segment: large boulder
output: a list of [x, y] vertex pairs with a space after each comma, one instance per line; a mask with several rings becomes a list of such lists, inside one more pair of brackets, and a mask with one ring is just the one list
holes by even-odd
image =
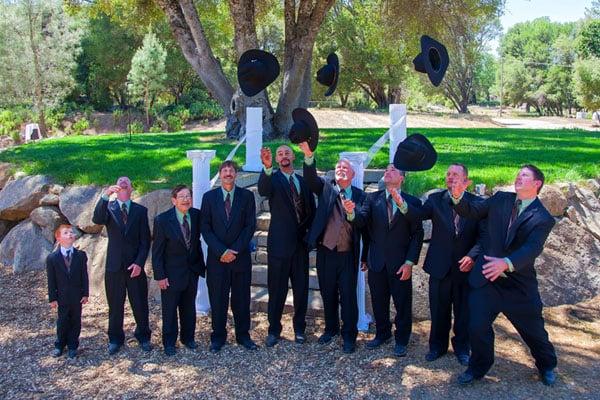
[[105, 297], [104, 277], [106, 257], [106, 252], [108, 240], [105, 236], [98, 234], [84, 234], [74, 242], [74, 246], [79, 249], [86, 252], [88, 259], [88, 275], [90, 287], [90, 294], [100, 294]]
[[563, 193], [560, 188], [554, 185], [545, 185], [542, 189], [539, 195], [540, 200], [551, 215], [555, 217], [559, 217], [563, 216], [568, 205], [567, 199]]
[[9, 163], [0, 163], [0, 189], [4, 187], [8, 182], [11, 177], [12, 179], [13, 173], [13, 165]]
[[34, 208], [38, 207], [40, 200], [47, 192], [48, 188], [51, 183], [51, 178], [43, 175], [35, 175], [33, 176], [27, 176], [8, 182], [4, 188], [0, 192], [0, 219], [6, 220], [19, 221], [26, 219]]
[[568, 207], [566, 213], [569, 219], [583, 228], [598, 240], [600, 240], [600, 202], [597, 196], [593, 190], [583, 185], [570, 184], [568, 190]]
[[15, 226], [16, 226], [18, 222], [14, 221], [0, 220], [0, 242], [1, 242], [11, 229]]
[[540, 293], [545, 304], [549, 306], [564, 304], [572, 304], [586, 300], [600, 294], [600, 241], [590, 234], [582, 227], [576, 224], [567, 218], [563, 218], [554, 227], [546, 242], [543, 253], [536, 261], [536, 270], [538, 277]]
[[155, 217], [159, 214], [167, 210], [173, 206], [171, 200], [171, 191], [166, 189], [156, 190], [148, 193], [138, 198], [134, 199], [134, 201], [144, 206], [148, 209], [148, 218], [151, 232], [153, 232], [153, 222]]
[[31, 221], [37, 225], [42, 229], [42, 233], [47, 240], [52, 243], [54, 242], [54, 232], [60, 224], [68, 224], [68, 220], [62, 215], [57, 207], [49, 206], [43, 206], [35, 209], [31, 212], [30, 217]]
[[429, 284], [429, 275], [423, 271], [423, 266], [429, 245], [425, 243], [422, 248], [421, 254], [419, 260], [419, 264], [414, 266], [412, 275], [413, 285], [413, 317], [417, 320], [426, 320], [430, 319], [429, 302], [428, 292]]
[[101, 188], [94, 186], [72, 186], [64, 189], [60, 194], [60, 210], [67, 218], [70, 222], [84, 232], [92, 234], [102, 232], [103, 226], [92, 222], [93, 211], [98, 200], [101, 195]]
[[45, 238], [40, 227], [33, 223], [31, 220], [27, 219], [20, 223], [11, 230], [0, 244], [0, 263], [6, 266], [11, 266], [15, 272], [44, 269], [46, 257], [53, 251], [53, 244]]

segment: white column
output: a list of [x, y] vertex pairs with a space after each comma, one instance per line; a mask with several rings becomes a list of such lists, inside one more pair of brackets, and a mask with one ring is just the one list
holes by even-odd
[[389, 104], [390, 126], [390, 137], [389, 162], [393, 163], [394, 156], [399, 143], [404, 140], [407, 136], [406, 111], [406, 104]]
[[[191, 150], [186, 153], [188, 158], [192, 160], [193, 176], [192, 191], [194, 208], [200, 209], [203, 194], [211, 189], [210, 180], [210, 162], [216, 155], [216, 150]], [[196, 302], [196, 309], [199, 314], [206, 316], [210, 310], [210, 305], [205, 277], [200, 277], [198, 283]], [[201, 244], [206, 262], [207, 246], [203, 238]]]
[[[366, 284], [365, 273], [360, 268], [360, 258], [359, 256], [358, 265], [357, 297], [358, 307], [358, 318], [357, 329], [360, 331], [368, 331], [369, 327], [369, 324], [372, 320], [371, 316], [366, 313]], [[340, 152], [340, 158], [347, 158], [351, 163], [355, 173], [352, 183], [352, 185], [363, 190], [364, 181], [364, 163], [368, 154], [367, 152]], [[361, 254], [362, 252], [362, 241], [361, 243]]]
[[260, 152], [262, 145], [263, 126], [262, 125], [262, 108], [258, 107], [246, 107], [246, 163], [243, 168], [244, 171], [255, 172], [260, 172], [262, 169], [262, 164], [260, 158]]

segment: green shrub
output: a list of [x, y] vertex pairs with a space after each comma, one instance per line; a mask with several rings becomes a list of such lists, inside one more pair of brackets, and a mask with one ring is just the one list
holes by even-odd
[[17, 144], [21, 143], [21, 139], [20, 132], [18, 131], [12, 131], [11, 136], [11, 137], [16, 145]]
[[61, 127], [62, 123], [66, 116], [66, 112], [65, 107], [60, 107], [56, 108], [47, 110], [45, 117], [46, 126], [48, 130], [53, 131], [57, 130]]
[[7, 109], [0, 111], [0, 135], [11, 135], [16, 132], [18, 135], [20, 126], [24, 121], [24, 117], [15, 111]]
[[129, 124], [128, 125], [128, 132], [135, 133], [143, 133], [144, 131], [144, 127], [142, 123], [138, 121], [135, 121]]
[[167, 122], [168, 130], [171, 132], [181, 131], [183, 128], [183, 122], [180, 117], [175, 114], [172, 114], [167, 117]]
[[90, 124], [88, 120], [84, 117], [83, 117], [79, 119], [72, 125], [72, 130], [73, 134], [78, 135], [82, 135], [86, 129], [88, 129]]
[[164, 131], [162, 124], [160, 121], [157, 121], [150, 127], [149, 132], [152, 133], [160, 133]]
[[121, 109], [117, 109], [112, 112], [113, 123], [113, 127], [115, 127], [119, 125], [121, 120], [122, 119], [124, 115], [124, 111]]
[[198, 101], [191, 104], [189, 108], [190, 113], [192, 119], [197, 120], [203, 120], [207, 119], [209, 120], [222, 118], [224, 115], [223, 109], [219, 104], [209, 100], [210, 101]]

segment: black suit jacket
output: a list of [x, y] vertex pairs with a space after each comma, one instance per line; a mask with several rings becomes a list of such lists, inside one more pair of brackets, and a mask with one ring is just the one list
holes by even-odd
[[261, 196], [268, 198], [271, 217], [267, 241], [267, 246], [269, 254], [276, 257], [285, 258], [290, 257], [294, 252], [298, 243], [302, 243], [313, 220], [316, 207], [314, 197], [303, 177], [296, 175], [300, 184], [300, 195], [303, 199], [304, 203], [305, 216], [304, 220], [298, 223], [294, 206], [289, 182], [281, 171], [277, 170], [270, 176], [266, 175], [264, 171], [260, 174], [258, 182], [258, 191]]
[[187, 248], [176, 213], [176, 208], [172, 208], [156, 216], [154, 222], [154, 241], [152, 247], [152, 263], [154, 280], [169, 279], [169, 287], [175, 290], [182, 290], [186, 288], [191, 278], [197, 278], [199, 274], [204, 277], [206, 268], [200, 242], [201, 214], [199, 210], [194, 208], [189, 208], [191, 227], [190, 231], [191, 241], [190, 249]]
[[[395, 274], [407, 259], [418, 264], [423, 241], [424, 231], [420, 220], [411, 221], [398, 210], [389, 224], [385, 189], [376, 192], [367, 194], [366, 199], [362, 206], [355, 211], [355, 224], [361, 227], [366, 226], [368, 230], [370, 242], [369, 246], [368, 263], [369, 269], [379, 272], [386, 268], [390, 274]], [[403, 199], [414, 207], [420, 207], [421, 201], [417, 198], [402, 192]]]
[[[309, 230], [306, 238], [309, 248], [314, 248], [317, 244], [321, 244], [327, 223], [339, 196], [339, 192], [334, 181], [329, 181], [322, 178], [317, 175], [316, 166], [316, 160], [310, 166], [304, 163], [303, 170], [304, 178], [310, 189], [314, 193], [318, 196], [318, 204], [312, 225]], [[369, 238], [367, 230], [356, 227], [353, 230], [354, 259], [359, 261], [360, 245], [361, 236], [363, 241], [363, 251], [360, 260], [366, 262], [369, 250]], [[356, 205], [357, 208], [361, 207], [366, 198], [365, 192], [353, 186], [352, 187], [352, 200]]]
[[[481, 246], [478, 240], [484, 229], [484, 219], [480, 222], [474, 219], [460, 218], [458, 236], [455, 232], [452, 201], [447, 190], [432, 193], [420, 208], [414, 207], [413, 203], [409, 202], [406, 216], [412, 220], [432, 220], [432, 234], [423, 269], [434, 278], [441, 279], [451, 272], [457, 279], [466, 279], [469, 272], [460, 272], [457, 261], [466, 255], [476, 261], [481, 251]], [[470, 201], [480, 201], [480, 198], [465, 191], [464, 197]]]
[[80, 303], [81, 299], [89, 296], [89, 285], [87, 269], [87, 257], [86, 252], [74, 249], [69, 270], [67, 268], [59, 246], [59, 248], [47, 256], [46, 264], [48, 283], [48, 290], [49, 302], [57, 301], [59, 305], [63, 306]]
[[[205, 193], [202, 200], [202, 220], [201, 229], [203, 237], [208, 246], [207, 264], [227, 266], [236, 271], [251, 270], [250, 242], [254, 234], [256, 226], [256, 209], [254, 195], [251, 191], [235, 186], [230, 219], [227, 221], [222, 190], [218, 187]], [[236, 259], [230, 263], [221, 263], [220, 258], [227, 249], [231, 249], [237, 251]]]
[[472, 201], [464, 196], [459, 203], [454, 206], [459, 215], [471, 218], [487, 218], [487, 224], [486, 234], [482, 243], [482, 252], [469, 276], [469, 282], [471, 286], [477, 288], [489, 283], [482, 273], [482, 266], [485, 262], [483, 255], [498, 257], [509, 257], [515, 269], [513, 273], [506, 272], [507, 278], [499, 277], [495, 282], [502, 286], [514, 289], [522, 295], [536, 301], [540, 301], [536, 274], [534, 266], [535, 260], [543, 250], [544, 244], [555, 223], [554, 219], [537, 198], [520, 214], [508, 232], [507, 229], [516, 197], [516, 193], [499, 192], [484, 201]]
[[106, 263], [106, 271], [114, 272], [128, 268], [133, 263], [144, 267], [150, 248], [151, 237], [149, 228], [147, 208], [132, 201], [128, 213], [127, 224], [124, 224], [121, 215], [121, 211], [117, 201], [106, 201], [101, 198], [96, 205], [92, 219], [94, 223], [106, 226], [108, 237], [108, 243]]

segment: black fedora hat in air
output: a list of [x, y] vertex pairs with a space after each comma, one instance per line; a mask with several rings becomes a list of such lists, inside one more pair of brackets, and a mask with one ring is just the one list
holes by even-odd
[[398, 145], [394, 158], [394, 162], [393, 163], [396, 168], [403, 171], [423, 171], [431, 169], [437, 161], [437, 153], [432, 145], [426, 137], [421, 134], [416, 133], [409, 136]]
[[432, 84], [437, 87], [441, 83], [449, 64], [449, 57], [446, 47], [441, 43], [426, 35], [422, 35], [420, 40], [421, 44], [421, 53], [414, 58], [413, 63], [416, 71], [427, 74]]
[[316, 80], [321, 84], [328, 87], [328, 89], [324, 95], [329, 97], [335, 90], [338, 82], [339, 72], [340, 71], [339, 60], [335, 53], [330, 53], [327, 58], [327, 64], [318, 70], [317, 73]]
[[280, 72], [280, 66], [275, 56], [268, 52], [257, 49], [252, 49], [243, 53], [238, 63], [237, 73], [239, 86], [245, 95], [251, 97], [257, 94], [271, 84], [278, 76]]
[[289, 132], [288, 136], [291, 142], [297, 144], [304, 142], [307, 142], [311, 151], [314, 151], [318, 145], [319, 133], [318, 127], [315, 119], [305, 108], [295, 108], [292, 113], [292, 117], [294, 122]]

